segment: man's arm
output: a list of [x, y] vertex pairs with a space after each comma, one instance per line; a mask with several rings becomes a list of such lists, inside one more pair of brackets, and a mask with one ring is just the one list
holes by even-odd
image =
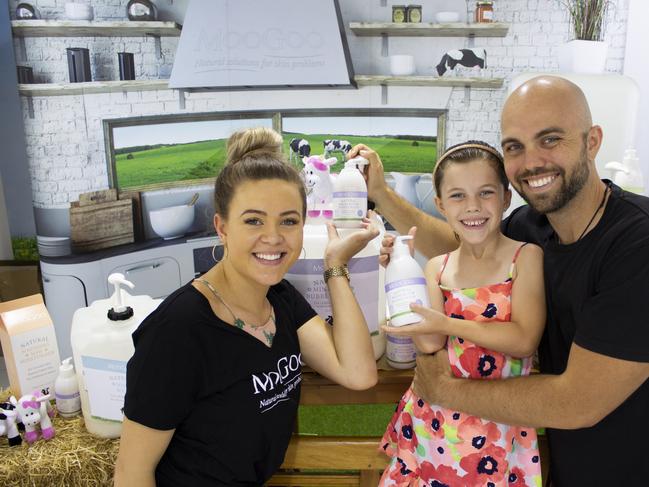
[[415, 393], [428, 402], [498, 422], [533, 427], [548, 427], [560, 429], [576, 429], [595, 425], [620, 405], [649, 378], [649, 363], [622, 360], [589, 351], [573, 343], [565, 373], [558, 375], [537, 375], [500, 380], [476, 380], [456, 378], [451, 375], [447, 352], [441, 351], [433, 356], [418, 356], [414, 385]]
[[428, 259], [457, 248], [458, 244], [450, 227], [447, 223], [418, 209], [402, 198], [386, 184], [383, 167], [380, 157], [374, 150], [363, 144], [358, 144], [352, 148], [347, 157], [352, 158], [359, 155], [370, 161], [365, 170], [365, 175], [368, 187], [368, 196], [376, 205], [376, 211], [382, 215], [400, 234], [405, 235], [412, 226], [418, 226], [417, 237], [415, 244], [418, 251]]

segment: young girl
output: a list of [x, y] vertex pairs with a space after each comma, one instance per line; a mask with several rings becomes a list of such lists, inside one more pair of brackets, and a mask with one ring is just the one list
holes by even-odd
[[281, 152], [282, 136], [267, 128], [239, 131], [228, 139], [228, 161], [215, 182], [215, 228], [225, 248], [224, 258], [205, 274], [168, 296], [134, 333], [135, 354], [128, 363], [123, 427], [115, 475], [116, 486], [256, 486], [265, 484], [282, 463], [295, 422], [300, 393], [302, 361], [326, 377], [351, 389], [367, 389], [376, 383], [377, 373], [368, 329], [347, 278], [346, 263], [379, 233], [376, 228], [361, 229], [341, 239], [331, 225], [324, 260], [324, 278], [330, 294], [335, 322], [332, 328], [283, 277], [302, 252], [306, 196], [303, 180]]
[[[470, 141], [450, 148], [440, 159], [434, 172], [437, 206], [455, 232], [460, 245], [455, 251], [431, 259], [425, 268], [432, 310], [418, 309], [424, 318], [420, 323], [404, 327], [385, 327], [386, 332], [397, 335], [409, 334], [413, 337], [420, 352], [432, 353], [447, 345], [453, 375], [470, 379], [501, 379], [529, 374], [533, 355], [542, 334], [545, 318], [545, 301], [542, 270], [542, 251], [536, 246], [511, 240], [501, 233], [500, 228], [503, 212], [509, 205], [511, 197], [501, 155], [487, 143]], [[403, 396], [382, 440], [382, 447], [392, 459], [381, 479], [381, 486], [536, 486], [541, 484], [541, 472], [536, 431], [532, 428], [505, 425], [426, 403], [410, 389]]]

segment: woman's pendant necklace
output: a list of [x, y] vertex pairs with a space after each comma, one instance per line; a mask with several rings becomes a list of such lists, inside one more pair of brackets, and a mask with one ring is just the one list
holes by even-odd
[[269, 347], [272, 346], [275, 334], [275, 332], [268, 332], [262, 329], [271, 323], [275, 324], [275, 316], [273, 307], [270, 304], [270, 311], [268, 319], [262, 324], [258, 325], [246, 324], [241, 318], [237, 317], [233, 311], [214, 287], [206, 279], [196, 279], [196, 281], [206, 285], [213, 294], [224, 306], [233, 317], [233, 325], [240, 330], [244, 330], [246, 327], [251, 330], [251, 333], [258, 333], [258, 330], [262, 332], [264, 339]]

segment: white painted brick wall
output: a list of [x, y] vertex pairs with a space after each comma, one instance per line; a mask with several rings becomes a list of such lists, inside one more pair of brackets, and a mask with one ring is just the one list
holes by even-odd
[[[108, 187], [108, 174], [102, 123], [102, 119], [148, 115], [203, 112], [233, 109], [224, 93], [191, 93], [187, 97], [185, 110], [179, 109], [178, 94], [170, 90], [57, 97], [34, 97], [33, 102], [34, 118], [29, 118], [27, 100], [23, 98], [23, 110], [34, 205], [45, 208], [67, 204], [77, 199], [79, 193]], [[557, 72], [557, 46], [572, 38], [569, 20], [559, 0], [496, 0], [495, 5], [495, 20], [510, 23], [509, 34], [504, 38], [476, 39], [476, 46], [487, 47], [488, 63], [484, 76], [505, 78], [505, 86], [500, 89], [453, 89], [448, 100], [447, 109], [447, 144], [451, 145], [469, 139], [480, 139], [499, 146], [499, 114], [511, 78], [522, 72]], [[91, 51], [93, 80], [118, 79], [117, 51], [134, 52], [137, 79], [167, 78], [171, 71], [178, 38], [161, 38], [163, 59], [157, 59], [154, 40], [145, 37], [85, 38], [25, 38], [26, 59], [20, 59], [19, 40], [14, 41], [17, 63], [32, 66], [37, 82], [68, 82], [66, 47], [86, 47]], [[619, 73], [623, 69], [628, 0], [614, 0], [607, 22], [606, 39], [610, 46], [606, 66], [606, 72]], [[386, 61], [376, 51], [379, 40], [358, 38], [347, 33], [356, 73], [384, 69]], [[377, 20], [387, 15], [391, 4], [380, 11], [379, 0], [340, 0], [343, 15], [359, 15], [363, 18], [344, 18], [344, 23], [359, 20]], [[96, 20], [124, 20], [127, 0], [92, 0]], [[63, 18], [65, 0], [37, 0], [43, 18]], [[432, 13], [442, 7], [441, 0], [422, 0], [425, 21], [432, 21]], [[423, 40], [411, 39], [393, 41], [397, 48]], [[308, 108], [313, 99], [305, 96], [303, 108]], [[457, 42], [469, 43], [467, 39], [456, 40], [451, 45], [458, 47]], [[10, 0], [12, 13], [19, 1]], [[448, 42], [447, 38], [430, 42]]]

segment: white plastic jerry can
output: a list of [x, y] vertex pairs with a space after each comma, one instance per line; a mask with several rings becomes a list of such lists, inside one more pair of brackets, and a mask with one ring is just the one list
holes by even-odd
[[[362, 250], [352, 258], [348, 264], [351, 286], [367, 323], [372, 342], [375, 359], [377, 360], [384, 354], [386, 343], [384, 334], [381, 329], [385, 322], [384, 268], [379, 265], [380, 244], [385, 230], [383, 226], [381, 233]], [[285, 277], [307, 300], [318, 314], [327, 321], [332, 321], [332, 308], [327, 287], [323, 279], [324, 265], [323, 259], [328, 240], [326, 224], [305, 224], [304, 229], [304, 250], [298, 260], [289, 270]], [[337, 228], [338, 234], [342, 237], [359, 229]], [[345, 316], [338, 316], [337, 320], [342, 320]]]
[[135, 351], [131, 335], [145, 318], [160, 304], [161, 300], [144, 295], [132, 296], [119, 286], [126, 285], [133, 289], [133, 284], [125, 279], [122, 274], [117, 273], [109, 275], [108, 280], [116, 288], [111, 298], [94, 301], [89, 307], [79, 309], [74, 313], [71, 331], [71, 342], [79, 386], [82, 412], [87, 430], [92, 434], [104, 438], [118, 438], [122, 429], [124, 397], [126, 390], [126, 364]]

